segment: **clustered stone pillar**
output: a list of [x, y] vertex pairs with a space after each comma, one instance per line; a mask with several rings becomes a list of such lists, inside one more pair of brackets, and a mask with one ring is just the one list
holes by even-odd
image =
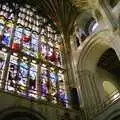
[[96, 83], [95, 75], [91, 72], [87, 70], [83, 70], [85, 71], [79, 71], [79, 81], [81, 89], [82, 96], [84, 105], [84, 109], [85, 109], [86, 116], [90, 116], [95, 113], [97, 108], [100, 103], [101, 99], [100, 101], [100, 98], [98, 90]]

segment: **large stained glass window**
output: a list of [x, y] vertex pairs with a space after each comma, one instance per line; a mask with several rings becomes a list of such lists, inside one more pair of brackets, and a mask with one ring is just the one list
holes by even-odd
[[[36, 99], [40, 99], [48, 101], [50, 101], [53, 103], [61, 103], [62, 105], [66, 105], [66, 94], [64, 76], [64, 71], [62, 63], [62, 58], [61, 47], [62, 43], [60, 39], [59, 35], [57, 35], [50, 24], [44, 24], [44, 23], [48, 20], [44, 18], [43, 17], [36, 14], [36, 10], [31, 7], [32, 6], [26, 5], [24, 6], [26, 7], [16, 7], [15, 3], [11, 3], [14, 5], [9, 7], [9, 3], [6, 2], [6, 4], [1, 5], [0, 12], [0, 87], [4, 87], [5, 91], [11, 92], [12, 93], [16, 93], [19, 95], [25, 96], [29, 98], [31, 97]], [[2, 86], [2, 82], [4, 83]]]

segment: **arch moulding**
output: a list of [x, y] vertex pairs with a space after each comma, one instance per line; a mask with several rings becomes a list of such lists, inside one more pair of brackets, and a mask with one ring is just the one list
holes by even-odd
[[95, 73], [97, 64], [101, 56], [107, 49], [112, 48], [116, 51], [117, 52], [115, 49], [116, 48], [113, 48], [113, 43], [114, 45], [115, 40], [110, 39], [113, 38], [111, 32], [112, 31], [107, 30], [103, 30], [105, 31], [102, 31], [98, 33], [94, 34], [96, 35], [91, 36], [86, 40], [82, 49], [79, 55], [78, 63], [77, 67], [78, 65], [78, 69], [79, 73], [81, 71], [90, 71], [94, 73]]

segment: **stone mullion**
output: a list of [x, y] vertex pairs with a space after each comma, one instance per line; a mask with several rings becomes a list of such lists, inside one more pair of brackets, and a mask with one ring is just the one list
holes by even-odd
[[41, 33], [40, 35], [42, 28], [40, 26], [39, 32], [38, 45], [38, 58], [39, 60], [37, 66], [37, 94], [39, 98], [42, 96], [42, 85], [40, 77], [41, 73], [40, 75], [41, 71], [41, 66], [40, 68], [41, 64], [41, 60], [40, 62], [41, 58], [40, 55], [41, 57], [40, 53], [41, 54], [40, 52], [41, 48], [40, 38], [41, 40]]
[[[64, 41], [63, 45], [64, 43], [64, 53], [65, 61], [64, 62], [66, 71], [65, 69], [66, 74], [65, 77], [67, 91], [67, 95], [71, 98], [71, 93], [72, 92], [70, 92], [73, 87], [74, 80], [74, 76], [72, 62], [72, 55], [70, 41], [69, 42], [70, 37], [64, 37], [63, 43]], [[70, 105], [71, 103], [71, 99], [70, 100]]]
[[52, 102], [52, 98], [53, 100], [51, 93], [51, 86], [50, 73], [50, 67], [48, 59], [48, 50], [50, 46], [49, 45], [48, 43], [49, 39], [48, 41], [49, 37], [48, 39], [48, 34], [47, 25], [45, 29], [47, 31], [46, 38], [46, 48], [47, 54], [46, 52], [45, 60], [47, 57], [47, 62], [46, 66], [47, 70], [47, 84], [46, 82], [48, 91], [47, 97], [46, 97], [49, 102]]
[[[63, 39], [61, 37], [62, 41], [62, 45], [63, 45], [61, 48], [61, 60], [62, 58], [61, 62], [62, 60], [62, 65], [64, 68], [64, 82], [65, 92], [67, 93], [65, 93], [68, 97], [70, 95], [69, 90], [69, 83], [68, 78], [69, 80], [68, 76], [69, 78], [68, 73], [66, 70], [67, 68], [66, 57], [65, 53], [66, 54], [64, 46]], [[69, 104], [69, 103], [68, 102], [68, 104]]]
[[36, 78], [37, 82], [37, 92], [38, 98], [40, 98], [42, 94], [42, 89], [40, 77], [41, 70], [40, 67], [40, 63], [38, 63], [37, 68], [37, 80]]
[[69, 87], [73, 86], [72, 85], [73, 77], [72, 69], [73, 71], [72, 65], [72, 61], [71, 54], [72, 56], [71, 50], [71, 46], [69, 40], [70, 39], [69, 37], [67, 41], [67, 37], [64, 41], [65, 41], [64, 44], [64, 52], [65, 56], [64, 54], [65, 58], [66, 68], [66, 72], [68, 73], [68, 77]]
[[[65, 43], [63, 43], [64, 47], [63, 48], [63, 56], [64, 60], [63, 61], [63, 65], [65, 69], [64, 75], [65, 81], [65, 88], [67, 92], [66, 92], [68, 97], [70, 97], [70, 77], [68, 71], [69, 70], [70, 70], [69, 66], [67, 60], [68, 62], [68, 57], [67, 53], [65, 49], [67, 49], [65, 47]], [[70, 105], [72, 103], [67, 103]], [[69, 100], [69, 102], [70, 102], [70, 101]]]
[[[28, 64], [27, 62], [28, 68], [27, 81], [26, 89], [26, 93], [28, 93], [25, 95], [29, 96], [30, 82], [30, 71], [32, 59], [31, 61], [30, 57], [29, 55], [28, 60]], [[27, 24], [27, 28], [30, 29], [30, 36], [32, 39], [32, 31], [33, 33], [32, 29], [31, 30], [28, 26], [28, 22]], [[34, 22], [35, 16], [33, 14], [33, 22], [32, 27], [34, 26]], [[32, 46], [31, 40], [29, 44], [30, 47], [29, 52], [31, 49], [31, 44]], [[23, 45], [23, 43], [21, 44]], [[26, 16], [27, 16], [27, 15], [26, 14]], [[22, 47], [23, 47], [24, 46], [22, 46]]]
[[[7, 56], [6, 60], [4, 64], [5, 64], [3, 71], [2, 82], [3, 82], [2, 85], [2, 89], [6, 88], [5, 87], [5, 81], [6, 83], [8, 69], [10, 58], [12, 51], [10, 50], [7, 55]], [[15, 30], [17, 23], [16, 24], [17, 18], [17, 13], [15, 16], [15, 19], [13, 23], [14, 24], [12, 33], [11, 38], [10, 49], [12, 46], [14, 35]]]

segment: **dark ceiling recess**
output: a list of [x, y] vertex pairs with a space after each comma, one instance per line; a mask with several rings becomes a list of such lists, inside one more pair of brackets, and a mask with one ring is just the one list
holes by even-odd
[[112, 8], [115, 7], [120, 0], [109, 0], [109, 3]]
[[[93, 27], [94, 23], [96, 22], [94, 18], [92, 16], [87, 22], [85, 26], [85, 32], [88, 36], [90, 34], [90, 30], [89, 32], [91, 26], [92, 27]], [[92, 26], [90, 25], [93, 24]], [[92, 29], [92, 28], [91, 28], [91, 29]]]
[[115, 75], [120, 76], [120, 62], [115, 52], [112, 48], [111, 48], [107, 50], [101, 57], [98, 63], [98, 67], [102, 68]]
[[33, 116], [33, 115], [29, 113], [24, 113], [17, 112], [10, 114], [6, 116], [3, 118], [1, 119], [4, 120], [40, 120], [35, 116]]

